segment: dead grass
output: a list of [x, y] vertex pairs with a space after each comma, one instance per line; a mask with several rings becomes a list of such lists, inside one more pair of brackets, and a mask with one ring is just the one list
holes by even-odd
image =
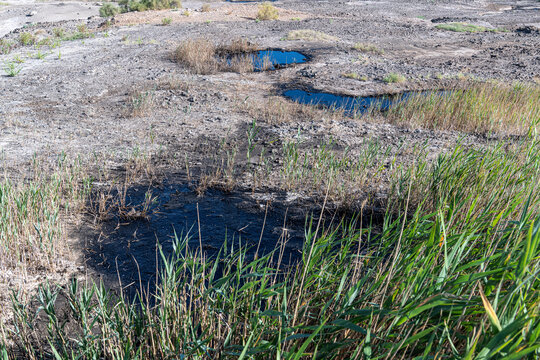
[[339, 38], [322, 32], [308, 29], [303, 29], [299, 30], [294, 30], [289, 32], [285, 40], [296, 40], [313, 41], [332, 42], [336, 42], [340, 40]]
[[371, 53], [375, 54], [380, 55], [384, 54], [384, 50], [383, 50], [379, 48], [375, 45], [373, 44], [357, 42], [353, 47], [356, 50], [360, 52], [367, 53]]
[[190, 39], [183, 42], [178, 46], [174, 53], [174, 58], [177, 62], [181, 63], [189, 68], [194, 72], [198, 74], [211, 74], [217, 72], [218, 68], [218, 62], [216, 58], [216, 45], [211, 41], [204, 38], [200, 38], [198, 39]]
[[176, 50], [173, 56], [175, 60], [189, 68], [194, 72], [198, 74], [213, 74], [219, 71], [231, 71], [241, 73], [251, 72], [255, 69], [251, 54], [257, 50], [257, 46], [246, 39], [241, 38], [233, 40], [229, 43], [224, 43], [218, 46], [215, 45], [213, 41], [203, 38], [192, 40], [187, 40], [180, 44]]
[[387, 117], [392, 123], [414, 127], [419, 127], [442, 130], [454, 130], [485, 134], [495, 132], [516, 135], [525, 135], [529, 133], [537, 133], [540, 120], [540, 86], [531, 84], [521, 84], [486, 83], [482, 84], [474, 84], [466, 89], [456, 89], [449, 91], [444, 94], [434, 93], [428, 95], [419, 94], [390, 110]]

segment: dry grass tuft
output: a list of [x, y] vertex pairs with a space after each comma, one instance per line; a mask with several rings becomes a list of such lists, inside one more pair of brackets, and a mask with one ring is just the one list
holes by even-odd
[[275, 7], [270, 3], [266, 2], [258, 6], [260, 7], [259, 8], [256, 20], [266, 20], [277, 20], [279, 16], [277, 8]]
[[384, 54], [384, 50], [381, 49], [376, 46], [377, 45], [371, 44], [358, 42], [352, 47], [356, 50], [360, 52], [367, 53], [373, 53], [379, 55], [380, 55]]
[[309, 105], [305, 105], [289, 101], [277, 96], [271, 96], [263, 100], [244, 101], [239, 104], [239, 109], [247, 114], [252, 118], [256, 119], [265, 123], [274, 125], [290, 122], [318, 120], [329, 117], [336, 118], [343, 117], [343, 112], [325, 110]]
[[299, 30], [294, 30], [289, 32], [285, 40], [294, 40], [315, 41], [332, 42], [336, 42], [340, 40], [339, 38], [322, 32], [308, 29], [303, 29]]
[[219, 66], [216, 56], [216, 45], [211, 41], [204, 38], [200, 38], [194, 40], [190, 39], [183, 42], [178, 46], [174, 53], [174, 59], [178, 62], [183, 64], [198, 74], [211, 74], [217, 72]]
[[212, 41], [202, 38], [200, 39], [184, 41], [176, 50], [174, 54], [174, 59], [178, 62], [183, 64], [198, 74], [212, 74], [221, 71], [230, 71], [242, 73], [254, 71], [254, 63], [251, 54], [256, 51], [258, 47], [254, 44], [243, 38], [239, 38], [232, 41], [228, 44], [223, 44], [217, 47]]

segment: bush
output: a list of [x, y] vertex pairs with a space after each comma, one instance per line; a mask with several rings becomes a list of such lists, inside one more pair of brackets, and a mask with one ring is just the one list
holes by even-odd
[[278, 12], [277, 8], [276, 8], [268, 2], [266, 2], [260, 5], [259, 6], [259, 10], [257, 16], [257, 20], [277, 20], [278, 18]]
[[121, 0], [119, 3], [121, 7], [123, 12], [134, 11], [142, 11], [160, 9], [181, 8], [181, 0]]
[[172, 22], [172, 18], [166, 17], [162, 19], [162, 25], [170, 25]]
[[99, 10], [100, 16], [103, 17], [111, 17], [119, 13], [121, 11], [120, 10], [117, 6], [110, 3], [105, 3]]

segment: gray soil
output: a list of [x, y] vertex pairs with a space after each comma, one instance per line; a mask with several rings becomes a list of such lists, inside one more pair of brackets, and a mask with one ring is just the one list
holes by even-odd
[[[61, 42], [57, 48], [42, 47], [45, 59], [35, 57], [36, 47], [18, 45], [8, 54], [0, 55], [0, 65], [24, 57], [20, 72], [16, 77], [0, 76], [0, 148], [8, 174], [23, 176], [34, 155], [53, 158], [63, 151], [69, 154], [106, 155], [119, 166], [136, 147], [158, 155], [168, 173], [182, 174], [185, 170], [184, 159], [188, 158], [194, 169], [203, 168], [221, 140], [243, 143], [253, 118], [240, 109], [243, 102], [263, 102], [269, 95], [280, 95], [284, 89], [298, 87], [359, 96], [402, 92], [407, 90], [439, 88], [451, 79], [464, 76], [485, 79], [536, 81], [540, 75], [540, 1], [453, 1], [395, 0], [389, 1], [283, 0], [272, 3], [280, 9], [280, 21], [255, 21], [257, 4], [236, 4], [228, 2], [211, 2], [211, 12], [201, 12], [203, 2], [183, 1], [189, 16], [182, 10], [124, 14], [116, 16], [108, 27], [98, 15], [97, 3], [12, 1], [0, 6], [0, 36], [6, 41], [16, 41], [22, 31], [37, 33], [39, 37], [51, 35], [53, 28], [61, 27], [71, 32], [84, 22], [94, 36], [86, 39]], [[353, 153], [367, 139], [376, 138], [389, 145], [425, 143], [434, 155], [459, 139], [463, 134], [396, 127], [379, 122], [372, 123], [346, 118], [326, 118], [272, 125], [260, 121], [259, 142], [279, 149], [284, 142], [301, 134], [306, 148], [332, 138], [342, 148], [349, 147]], [[199, 36], [224, 43], [243, 36], [263, 48], [279, 48], [298, 51], [310, 56], [310, 62], [274, 71], [244, 74], [232, 73], [197, 75], [170, 59], [179, 42]], [[286, 41], [287, 32], [298, 29], [319, 30], [340, 39], [332, 42]], [[470, 33], [449, 32], [434, 27], [444, 22], [465, 22], [505, 31]], [[138, 91], [150, 94], [152, 104], [146, 112], [131, 116], [131, 96]], [[356, 42], [376, 44], [385, 54], [360, 53], [352, 48]], [[381, 80], [390, 72], [403, 73], [409, 80], [401, 84], [387, 84]], [[345, 78], [342, 73], [366, 75], [368, 82]], [[486, 142], [483, 136], [467, 135], [465, 141], [471, 143]], [[163, 26], [160, 19], [172, 18], [172, 25]]]

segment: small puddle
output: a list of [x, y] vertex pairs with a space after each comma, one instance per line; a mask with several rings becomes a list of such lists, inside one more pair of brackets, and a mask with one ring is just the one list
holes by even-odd
[[[302, 225], [285, 222], [285, 213], [275, 209], [269, 210], [265, 220], [264, 204], [261, 206], [252, 199], [240, 194], [230, 194], [210, 189], [204, 196], [198, 197], [187, 185], [169, 184], [159, 189], [152, 189], [152, 196], [156, 198], [153, 212], [147, 220], [127, 220], [115, 217], [104, 223], [102, 234], [108, 235], [90, 239], [86, 256], [88, 265], [101, 274], [114, 278], [120, 276], [123, 284], [142, 282], [145, 287], [155, 283], [156, 268], [162, 264], [156, 252], [156, 240], [160, 243], [166, 255], [172, 252], [174, 233], [179, 237], [190, 235], [189, 246], [192, 250], [199, 248], [199, 228], [202, 246], [207, 258], [215, 255], [226, 241], [229, 249], [232, 245], [236, 251], [240, 245], [249, 247], [248, 256], [253, 256], [260, 241], [259, 255], [275, 249], [281, 239], [286, 238], [284, 250], [284, 263], [297, 260], [301, 254], [304, 233]], [[126, 203], [143, 204], [148, 188], [135, 188], [128, 191]]]
[[[323, 92], [310, 92], [298, 89], [284, 91], [283, 95], [291, 100], [301, 104], [312, 105], [334, 110], [341, 110], [348, 116], [355, 116], [363, 114], [370, 109], [376, 109], [380, 111], [386, 111], [393, 106], [407, 100], [410, 97], [419, 94], [427, 94], [433, 92], [406, 92], [391, 96], [387, 95], [379, 96], [374, 96], [358, 97], [339, 95]], [[444, 91], [439, 91], [442, 96]]]
[[228, 56], [226, 60], [229, 66], [236, 62], [242, 63], [247, 62], [245, 60], [253, 65], [253, 70], [256, 72], [280, 69], [289, 65], [305, 63], [309, 58], [305, 55], [295, 51], [273, 50], [261, 50], [251, 53], [233, 54]]
[[308, 59], [306, 55], [300, 53], [295, 51], [271, 50], [262, 50], [253, 55], [253, 60], [255, 71], [272, 70], [284, 67], [288, 65], [305, 63]]

